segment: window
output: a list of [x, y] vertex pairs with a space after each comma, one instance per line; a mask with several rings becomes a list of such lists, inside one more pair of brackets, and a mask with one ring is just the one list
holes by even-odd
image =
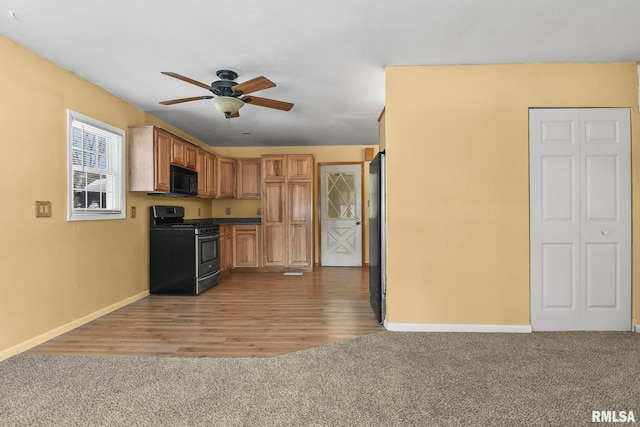
[[121, 219], [125, 218], [124, 147], [125, 135], [124, 131], [68, 109], [68, 221], [83, 220]]
[[338, 219], [356, 219], [356, 202], [355, 173], [351, 172], [332, 172], [326, 174], [326, 206], [325, 219], [335, 220]]

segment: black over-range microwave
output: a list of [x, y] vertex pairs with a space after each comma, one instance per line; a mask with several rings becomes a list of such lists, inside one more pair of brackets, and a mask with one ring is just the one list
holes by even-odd
[[196, 171], [189, 170], [175, 165], [170, 165], [170, 193], [183, 196], [197, 196], [198, 188], [198, 175]]

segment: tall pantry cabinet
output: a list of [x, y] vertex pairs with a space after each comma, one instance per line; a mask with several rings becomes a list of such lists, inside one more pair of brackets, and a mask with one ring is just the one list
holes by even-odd
[[263, 155], [261, 168], [262, 174], [262, 221], [263, 265], [267, 267], [279, 267], [285, 270], [311, 271], [313, 267], [312, 209], [313, 203], [312, 181], [314, 161], [312, 155]]

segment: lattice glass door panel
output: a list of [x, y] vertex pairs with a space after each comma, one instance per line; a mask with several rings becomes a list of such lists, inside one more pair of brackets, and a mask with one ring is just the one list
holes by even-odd
[[333, 172], [326, 174], [326, 191], [325, 195], [326, 201], [325, 219], [353, 219], [357, 217], [356, 212], [356, 184], [355, 173], [351, 172]]

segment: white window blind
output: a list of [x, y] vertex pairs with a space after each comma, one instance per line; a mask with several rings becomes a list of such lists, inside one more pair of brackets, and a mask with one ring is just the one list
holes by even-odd
[[69, 220], [125, 218], [124, 166], [124, 131], [118, 129], [77, 113], [70, 111], [69, 116]]

